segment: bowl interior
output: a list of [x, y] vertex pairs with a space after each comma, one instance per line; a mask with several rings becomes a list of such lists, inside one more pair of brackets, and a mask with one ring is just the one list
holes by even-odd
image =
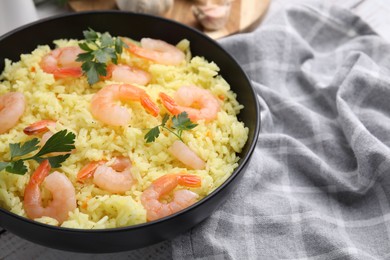
[[[246, 75], [236, 61], [215, 41], [196, 30], [175, 22], [161, 18], [147, 15], [115, 11], [104, 11], [102, 12], [89, 12], [70, 14], [42, 20], [19, 28], [0, 37], [0, 71], [4, 71], [4, 58], [16, 61], [20, 60], [20, 54], [32, 52], [38, 45], [50, 44], [53, 48], [53, 40], [62, 38], [71, 39], [83, 39], [82, 31], [90, 28], [100, 32], [108, 32], [114, 36], [126, 36], [138, 40], [144, 37], [160, 39], [175, 44], [184, 38], [190, 40], [192, 56], [203, 56], [209, 61], [215, 62], [220, 68], [220, 73], [230, 85], [232, 89], [237, 95], [238, 100], [244, 107], [238, 117], [249, 129], [249, 135], [248, 140], [240, 155], [239, 165], [230, 178], [210, 195], [201, 201], [197, 205], [201, 204], [203, 200], [209, 199], [221, 190], [239, 174], [241, 174], [244, 167], [248, 163], [255, 146], [260, 127], [259, 109], [255, 94]], [[19, 217], [0, 208], [0, 215], [4, 213], [15, 218]], [[138, 228], [136, 226], [125, 228], [127, 230]], [[193, 223], [203, 220], [203, 215]], [[54, 231], [62, 228], [50, 227]], [[3, 224], [0, 217], [0, 224]], [[20, 230], [19, 234], [24, 233]], [[69, 232], [78, 232], [73, 230]]]

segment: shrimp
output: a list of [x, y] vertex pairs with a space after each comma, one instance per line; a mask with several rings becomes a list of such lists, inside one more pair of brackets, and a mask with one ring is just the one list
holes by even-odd
[[[56, 171], [49, 175], [50, 170], [51, 168], [48, 160], [44, 160], [32, 175], [29, 182], [24, 191], [24, 200], [23, 204], [27, 215], [29, 218], [34, 219], [46, 216], [56, 219], [60, 224], [66, 220], [70, 211], [76, 210], [76, 194], [74, 186], [66, 176]], [[40, 186], [43, 182], [45, 188], [51, 192], [53, 198], [45, 208], [42, 204]]]
[[156, 117], [159, 113], [159, 108], [142, 89], [129, 84], [113, 84], [105, 87], [100, 90], [93, 96], [91, 104], [91, 112], [94, 117], [100, 121], [109, 125], [118, 126], [124, 126], [128, 125], [131, 119], [131, 115], [127, 109], [117, 104], [117, 101], [139, 101], [146, 111], [152, 115]]
[[49, 127], [54, 128], [56, 125], [56, 121], [50, 120], [48, 120], [44, 119], [46, 120], [41, 120], [31, 124], [25, 128], [24, 128], [23, 132], [27, 135], [35, 135], [43, 133], [45, 133], [49, 130], [50, 132]]
[[[49, 138], [53, 136], [55, 134], [49, 129], [51, 128], [55, 128], [56, 126], [56, 121], [50, 120], [44, 119], [46, 120], [41, 120], [31, 124], [25, 128], [24, 128], [23, 132], [27, 135], [37, 135], [42, 134], [42, 136], [39, 145], [41, 147], [43, 147]], [[53, 156], [64, 155], [66, 154], [75, 152], [75, 149], [71, 150], [73, 151], [67, 152], [53, 152], [48, 154], [48, 155]]]
[[[27, 135], [38, 135], [43, 133], [43, 134], [40, 141], [40, 146], [43, 147], [44, 145], [50, 137], [54, 135], [54, 133], [48, 128], [55, 128], [57, 122], [52, 120], [48, 120], [44, 119], [46, 120], [41, 120], [31, 124], [25, 128], [24, 128], [23, 132]], [[51, 155], [58, 155], [65, 154], [67, 153], [51, 153]]]
[[205, 167], [205, 162], [195, 153], [185, 144], [183, 142], [176, 140], [168, 150], [173, 156], [186, 165], [193, 169], [199, 170], [200, 169], [204, 169]]
[[131, 84], [131, 83], [141, 85], [146, 85], [150, 82], [151, 78], [150, 74], [147, 72], [141, 69], [134, 67], [126, 65], [120, 64], [121, 65], [110, 64], [107, 68], [107, 76], [103, 77], [106, 79], [110, 79], [110, 78], [114, 81]]
[[80, 181], [82, 181], [92, 176], [93, 176], [93, 174], [99, 165], [100, 165], [106, 162], [105, 160], [99, 160], [101, 161], [97, 161], [91, 162], [86, 165], [78, 172], [77, 179]]
[[6, 132], [15, 126], [23, 114], [25, 110], [26, 104], [25, 98], [23, 94], [19, 92], [10, 92], [0, 96], [0, 135]]
[[123, 193], [129, 190], [135, 182], [132, 176], [131, 169], [132, 165], [130, 159], [123, 157], [117, 157], [114, 162], [111, 166], [107, 166], [104, 161], [91, 162], [81, 169], [77, 176], [78, 180], [82, 180], [89, 177], [93, 175], [93, 183], [100, 188], [104, 190], [108, 191], [112, 193]]
[[147, 59], [160, 64], [169, 65], [178, 65], [185, 60], [185, 53], [173, 45], [167, 43], [167, 42], [160, 40], [148, 38], [142, 38], [140, 42], [142, 47], [140, 47], [129, 40], [122, 38], [122, 40], [126, 43], [128, 47], [128, 51], [139, 57]]
[[176, 174], [168, 174], [161, 177], [154, 181], [141, 195], [141, 202], [146, 210], [147, 214], [147, 220], [150, 221], [156, 220], [175, 213], [195, 203], [199, 195], [189, 190], [178, 190], [174, 192], [173, 199], [170, 203], [163, 203], [159, 201], [161, 197], [169, 193], [179, 185], [190, 187], [201, 187], [201, 180], [198, 176], [189, 174], [179, 173]]
[[178, 114], [185, 111], [189, 117], [193, 121], [203, 120], [208, 121], [215, 120], [220, 109], [219, 101], [207, 90], [191, 85], [189, 86], [182, 86], [175, 94], [174, 100], [164, 93], [159, 93], [162, 103], [167, 110], [174, 115]]
[[40, 65], [43, 71], [47, 73], [54, 74], [55, 78], [78, 77], [82, 76], [83, 72], [82, 73], [81, 63], [76, 61], [78, 54], [84, 52], [77, 46], [72, 46], [68, 47], [58, 48], [52, 51], [42, 58]]

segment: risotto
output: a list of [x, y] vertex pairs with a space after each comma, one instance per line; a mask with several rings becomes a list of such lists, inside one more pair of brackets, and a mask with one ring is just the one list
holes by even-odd
[[[55, 133], [65, 130], [74, 134], [74, 148], [58, 169], [46, 161], [25, 160], [27, 174], [15, 174], [3, 169], [0, 173], [0, 207], [19, 215], [47, 224], [80, 229], [98, 229], [128, 226], [152, 221], [178, 211], [208, 195], [227, 179], [238, 165], [238, 155], [247, 141], [248, 128], [236, 118], [243, 106], [239, 104], [228, 83], [220, 76], [218, 65], [201, 57], [191, 55], [189, 40], [182, 40], [175, 46], [154, 40], [159, 44], [166, 44], [164, 48], [147, 47], [147, 42], [125, 41], [129, 45], [118, 55], [117, 64], [107, 64], [107, 75], [101, 76], [91, 85], [85, 71], [80, 73], [81, 62], [67, 60], [66, 52], [56, 53], [47, 46], [38, 46], [32, 53], [22, 54], [18, 62], [5, 61], [5, 68], [0, 77], [0, 99], [10, 92], [23, 94], [25, 104], [17, 121], [0, 135], [0, 162], [9, 162], [12, 157], [10, 143], [24, 143], [38, 137], [40, 147]], [[78, 50], [76, 56], [84, 52], [78, 47], [83, 40], [61, 40], [54, 41], [57, 50]], [[50, 189], [50, 178], [59, 180], [60, 176], [72, 185], [66, 189], [54, 181]], [[33, 184], [33, 176], [38, 172], [48, 175], [42, 183]], [[74, 205], [67, 210], [62, 209], [71, 199]], [[70, 69], [59, 71], [60, 66], [70, 63]], [[52, 217], [56, 215], [60, 210], [64, 213], [63, 217]], [[0, 108], [0, 119], [4, 113], [4, 104]], [[33, 198], [34, 194], [40, 194], [40, 199]], [[187, 126], [184, 130], [180, 128], [180, 124]], [[48, 213], [51, 209], [56, 212]]]

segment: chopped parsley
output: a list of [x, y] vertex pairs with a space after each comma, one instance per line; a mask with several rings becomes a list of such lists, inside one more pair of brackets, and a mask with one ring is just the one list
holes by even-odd
[[[40, 149], [38, 138], [34, 138], [26, 142], [22, 143], [9, 143], [10, 153], [10, 161], [6, 162], [0, 162], [0, 171], [4, 170], [10, 173], [18, 174], [23, 176], [28, 171], [24, 161], [33, 160], [39, 163], [48, 158], [50, 165], [54, 168], [61, 167], [61, 163], [63, 163], [70, 155], [69, 153], [67, 154], [50, 156], [51, 153], [60, 153], [69, 152], [76, 147], [74, 146], [75, 138], [75, 134], [66, 130], [63, 130], [56, 133], [48, 139], [44, 145]], [[20, 158], [38, 150], [39, 150], [36, 154], [25, 158]]]
[[171, 117], [167, 114], [164, 115], [161, 124], [152, 128], [148, 131], [144, 137], [146, 141], [146, 143], [154, 142], [157, 137], [159, 136], [160, 132], [160, 128], [168, 131], [173, 134], [177, 137], [183, 142], [182, 137], [181, 138], [183, 131], [188, 130], [195, 128], [198, 124], [192, 123], [188, 116], [187, 112], [181, 112], [181, 113], [177, 115], [172, 117], [172, 126], [171, 128], [167, 126], [166, 125], [166, 124], [170, 118]]

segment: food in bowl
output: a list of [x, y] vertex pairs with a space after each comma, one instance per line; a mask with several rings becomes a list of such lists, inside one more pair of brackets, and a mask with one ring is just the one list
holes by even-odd
[[0, 146], [0, 206], [14, 213], [44, 223], [68, 228], [99, 229], [129, 226], [163, 218], [184, 209], [208, 195], [227, 179], [238, 165], [238, 155], [248, 139], [248, 128], [236, 118], [243, 106], [238, 103], [229, 85], [218, 73], [218, 65], [201, 57], [191, 55], [190, 42], [185, 39], [173, 46], [161, 40], [145, 38], [139, 42], [125, 37], [112, 37], [107, 33], [99, 33], [89, 30], [84, 32], [85, 40], [62, 39], [55, 41], [56, 48], [52, 50], [49, 46], [39, 46], [31, 53], [22, 55], [19, 62], [6, 61], [6, 66], [0, 77], [0, 123]]

